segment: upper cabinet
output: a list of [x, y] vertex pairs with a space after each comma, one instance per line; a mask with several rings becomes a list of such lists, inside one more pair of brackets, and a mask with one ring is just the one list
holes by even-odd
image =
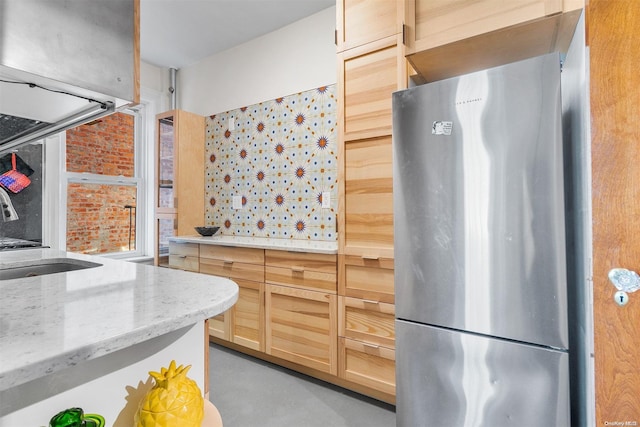
[[402, 25], [404, 0], [337, 0], [337, 23], [336, 42], [339, 52], [375, 41], [402, 32]]
[[428, 82], [496, 66], [555, 51], [566, 50], [574, 32], [581, 10], [584, 6], [584, 0], [520, 0], [516, 1], [494, 0], [405, 0], [405, 39], [407, 58], [416, 71]]

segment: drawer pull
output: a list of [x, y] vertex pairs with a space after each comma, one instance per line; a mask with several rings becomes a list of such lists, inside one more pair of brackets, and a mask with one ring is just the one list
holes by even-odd
[[303, 273], [305, 271], [304, 267], [291, 267], [292, 271], [295, 273]]
[[368, 260], [375, 261], [379, 260], [380, 257], [379, 256], [371, 255], [363, 255], [360, 257], [364, 260]]
[[365, 349], [377, 350], [376, 351], [380, 349], [380, 346], [378, 345], [371, 344], [363, 342], [362, 341], [362, 345], [366, 348]]
[[362, 302], [365, 304], [379, 305], [379, 301], [371, 300], [364, 300], [363, 298]]
[[225, 260], [222, 262], [226, 265], [231, 265], [235, 262], [232, 260]]
[[185, 255], [179, 255], [178, 258], [182, 259], [186, 259], [188, 257]]

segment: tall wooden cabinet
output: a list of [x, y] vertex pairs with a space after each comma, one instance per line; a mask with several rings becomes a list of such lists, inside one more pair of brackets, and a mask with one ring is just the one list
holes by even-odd
[[391, 96], [393, 92], [407, 87], [407, 71], [402, 34], [404, 11], [404, 1], [371, 1], [339, 0], [337, 6], [337, 15], [339, 115], [339, 172], [340, 192], [339, 215], [338, 309], [339, 327], [338, 375], [344, 380], [360, 385], [360, 391], [390, 402], [395, 402], [395, 366], [393, 253], [393, 197], [391, 133], [392, 127]]
[[204, 173], [205, 117], [179, 110], [173, 110], [156, 115], [156, 156], [155, 211], [155, 249], [154, 260], [156, 265], [167, 265], [169, 252], [168, 238], [172, 236], [194, 234], [193, 227], [204, 225]]

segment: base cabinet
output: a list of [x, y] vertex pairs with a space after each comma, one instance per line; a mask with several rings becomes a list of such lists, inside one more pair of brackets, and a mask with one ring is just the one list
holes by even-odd
[[340, 337], [339, 345], [340, 377], [344, 379], [382, 392], [389, 395], [391, 400], [395, 400], [395, 350], [342, 337]]
[[319, 371], [337, 375], [337, 296], [333, 294], [277, 285], [266, 284], [266, 353]]
[[241, 248], [210, 245], [200, 245], [199, 257], [200, 273], [226, 277], [236, 282], [239, 287], [238, 301], [231, 309], [211, 319], [209, 328], [211, 336], [255, 350], [264, 351], [264, 322], [262, 321], [264, 313], [264, 250], [251, 248]]
[[230, 340], [239, 345], [259, 351], [264, 351], [264, 309], [265, 305], [264, 292], [264, 283], [253, 282], [235, 279], [239, 287], [239, 294], [238, 301], [231, 310], [230, 315]]

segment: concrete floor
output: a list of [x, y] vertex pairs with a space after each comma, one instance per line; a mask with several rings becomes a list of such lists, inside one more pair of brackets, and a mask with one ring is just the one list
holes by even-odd
[[210, 399], [220, 412], [225, 427], [392, 427], [396, 425], [394, 406], [383, 403], [266, 362], [211, 344], [210, 349]]

